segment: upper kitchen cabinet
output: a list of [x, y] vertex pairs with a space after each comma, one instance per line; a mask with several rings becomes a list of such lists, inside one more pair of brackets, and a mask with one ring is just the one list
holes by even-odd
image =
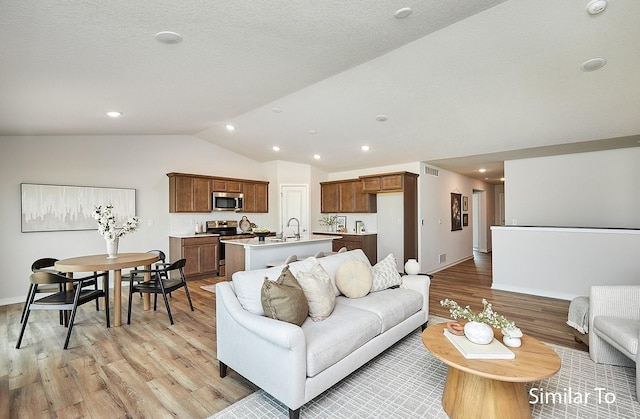
[[242, 192], [244, 196], [243, 199], [243, 212], [260, 213], [268, 213], [268, 182], [264, 182], [252, 181], [250, 182], [244, 181]]
[[405, 180], [408, 176], [413, 177], [416, 175], [406, 172], [399, 172], [397, 173], [390, 173], [378, 175], [362, 176], [360, 178], [362, 182], [364, 192], [370, 193], [389, 192], [400, 192], [404, 191], [405, 185]]
[[321, 183], [321, 213], [375, 213], [377, 210], [375, 195], [369, 194], [363, 192], [362, 182], [357, 179], [352, 180], [345, 180]]
[[212, 182], [210, 177], [194, 175], [188, 175], [169, 173], [169, 212], [175, 213], [178, 212], [212, 212], [212, 206], [211, 193], [212, 191]]
[[222, 192], [239, 193], [243, 193], [243, 183], [238, 180], [227, 179], [221, 178], [213, 178], [212, 183], [213, 184], [212, 191], [215, 192]]

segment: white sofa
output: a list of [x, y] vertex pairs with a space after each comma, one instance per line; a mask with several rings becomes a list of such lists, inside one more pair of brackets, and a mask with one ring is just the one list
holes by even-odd
[[640, 371], [638, 367], [640, 360], [640, 352], [638, 347], [640, 339], [640, 286], [592, 286], [590, 290], [589, 307], [589, 351], [591, 359], [597, 363], [636, 367], [636, 382], [637, 400], [640, 401]]
[[[425, 275], [403, 275], [402, 286], [369, 293], [366, 297], [350, 299], [340, 294], [335, 284], [335, 272], [341, 264], [350, 259], [358, 259], [370, 266], [368, 259], [360, 249], [321, 258], [295, 262], [289, 265], [292, 272], [302, 269], [314, 262], [319, 263], [331, 277], [337, 295], [335, 308], [327, 319], [317, 322], [308, 318], [299, 326], [253, 313], [242, 306], [256, 305], [255, 298], [260, 299], [260, 288], [266, 276], [275, 281], [282, 267], [234, 273], [232, 282], [217, 283], [216, 290], [217, 354], [220, 365], [220, 376], [225, 377], [227, 365], [287, 406], [290, 418], [298, 418], [300, 407], [322, 393], [417, 328], [426, 326], [428, 318], [430, 277]], [[251, 292], [248, 298], [247, 284], [257, 285]]]

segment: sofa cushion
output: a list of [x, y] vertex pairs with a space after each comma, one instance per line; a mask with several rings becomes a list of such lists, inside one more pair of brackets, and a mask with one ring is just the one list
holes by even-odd
[[359, 260], [353, 259], [345, 262], [337, 269], [335, 276], [335, 283], [340, 292], [349, 298], [360, 298], [366, 296], [371, 289], [372, 283], [372, 279], [371, 268]]
[[302, 289], [307, 300], [309, 308], [309, 316], [315, 321], [321, 321], [326, 319], [331, 313], [335, 306], [335, 301], [336, 297], [334, 293], [330, 277], [324, 270], [320, 264], [316, 263], [309, 271], [301, 271], [296, 274], [296, 278]]
[[267, 279], [274, 281], [281, 276], [283, 266], [272, 267], [272, 268], [249, 271], [243, 271], [235, 272], [232, 277], [233, 288], [240, 303], [244, 309], [252, 313], [265, 316], [261, 301], [261, 290], [264, 280]]
[[272, 281], [267, 278], [264, 279], [261, 291], [261, 303], [266, 316], [274, 319], [291, 323], [301, 326], [308, 315], [308, 304], [302, 288], [290, 271], [288, 267], [284, 267], [280, 276], [276, 281]]
[[344, 305], [336, 305], [332, 315], [322, 322], [305, 321], [302, 326], [305, 336], [307, 348], [307, 376], [312, 377], [341, 360], [377, 335], [380, 328], [380, 322], [377, 316], [373, 313]]
[[335, 274], [339, 267], [346, 261], [355, 259], [360, 260], [366, 265], [370, 267], [370, 263], [367, 257], [361, 249], [353, 250], [317, 259], [323, 268], [329, 275], [332, 279], [334, 290], [336, 296], [340, 295], [340, 291], [335, 284]]
[[397, 258], [392, 254], [390, 254], [381, 261], [377, 263], [371, 268], [373, 277], [373, 282], [371, 292], [380, 291], [395, 286], [401, 285], [402, 281], [401, 277], [397, 269]]
[[640, 333], [640, 320], [626, 318], [602, 316], [597, 316], [594, 318], [593, 331], [609, 342], [615, 342], [620, 348], [627, 352], [625, 355], [635, 360], [635, 356], [638, 352], [638, 340]]
[[350, 299], [338, 297], [336, 306], [342, 305], [369, 311], [375, 314], [380, 320], [380, 328], [379, 333], [383, 333], [397, 325], [415, 313], [421, 310], [423, 305], [423, 295], [417, 291], [406, 289], [399, 288], [395, 289], [389, 289], [369, 294], [363, 298], [357, 299]]

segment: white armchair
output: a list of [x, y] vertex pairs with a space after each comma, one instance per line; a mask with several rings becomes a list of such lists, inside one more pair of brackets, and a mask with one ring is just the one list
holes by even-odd
[[636, 374], [637, 397], [640, 402], [640, 370], [637, 366], [640, 361], [640, 353], [638, 349], [640, 337], [640, 286], [592, 286], [590, 290], [589, 325], [589, 351], [591, 359], [597, 363], [625, 366], [636, 367]]

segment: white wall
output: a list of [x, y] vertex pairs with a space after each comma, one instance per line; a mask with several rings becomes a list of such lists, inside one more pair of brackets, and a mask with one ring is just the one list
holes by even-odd
[[[106, 252], [105, 241], [94, 231], [78, 231], [21, 233], [20, 183], [30, 183], [127, 188], [136, 188], [136, 211], [142, 222], [138, 231], [120, 239], [120, 252], [137, 251], [157, 248], [168, 252], [169, 217], [168, 208], [168, 172], [181, 172], [267, 180], [264, 165], [191, 136], [44, 136], [39, 137], [0, 137], [0, 165], [2, 172], [0, 179], [0, 229], [2, 236], [0, 251], [0, 264], [3, 268], [3, 285], [0, 291], [0, 305], [22, 301], [26, 295], [31, 264], [36, 258], [47, 257], [63, 258], [81, 255], [102, 253]], [[212, 214], [185, 215], [188, 223], [194, 218], [212, 219]]]
[[[472, 214], [475, 210], [484, 215], [485, 226], [479, 232], [478, 242], [480, 250], [485, 251], [491, 250], [491, 234], [490, 227], [494, 221], [494, 186], [481, 181], [470, 178], [442, 169], [438, 169], [438, 176], [427, 175], [422, 167], [419, 179], [419, 185], [421, 200], [419, 209], [422, 221], [420, 261], [422, 272], [432, 273], [443, 269], [459, 262], [473, 257], [473, 219]], [[469, 206], [468, 210], [469, 218], [469, 225], [458, 231], [451, 231], [451, 216], [450, 193], [458, 193], [468, 197]], [[474, 190], [485, 192], [480, 200], [481, 208], [474, 208], [472, 196]], [[446, 261], [440, 263], [440, 257], [444, 253]]]
[[505, 162], [505, 208], [507, 225], [565, 226], [625, 228], [640, 228], [640, 147], [509, 161]]

